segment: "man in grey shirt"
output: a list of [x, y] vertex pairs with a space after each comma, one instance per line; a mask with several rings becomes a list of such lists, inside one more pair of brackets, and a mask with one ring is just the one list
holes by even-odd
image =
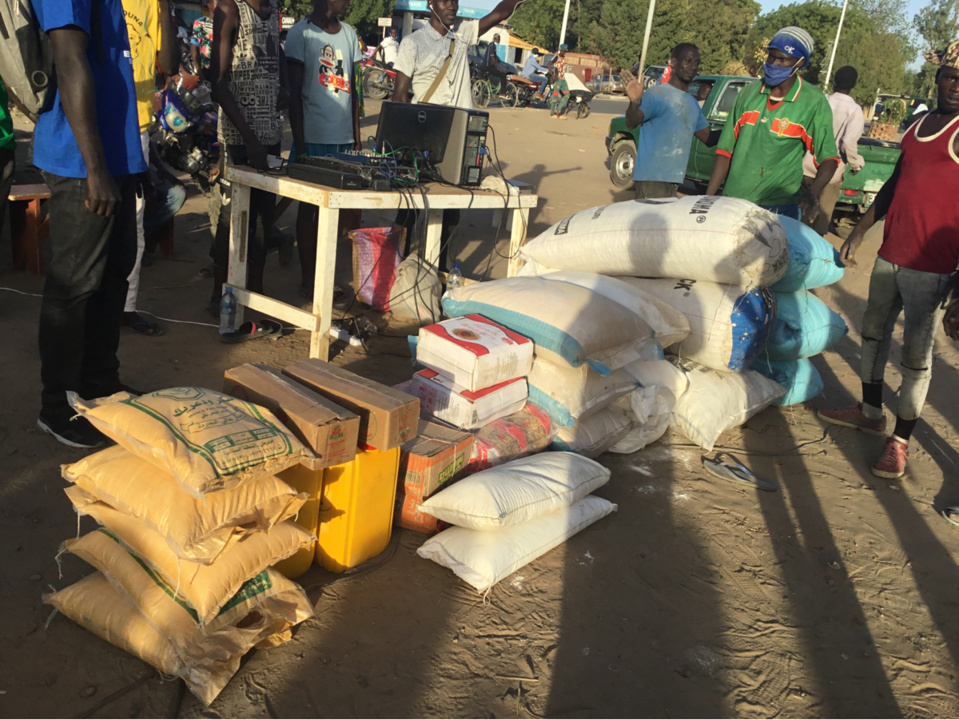
[[[858, 72], [853, 66], [845, 66], [838, 69], [834, 77], [834, 92], [827, 96], [833, 115], [833, 123], [834, 135], [841, 159], [838, 167], [829, 183], [824, 188], [819, 199], [821, 212], [811, 227], [822, 236], [828, 232], [831, 218], [840, 193], [845, 169], [848, 164], [852, 173], [857, 173], [863, 168], [865, 161], [858, 152], [858, 142], [864, 132], [864, 116], [862, 109], [850, 95], [858, 80]], [[811, 153], [806, 152], [803, 163], [804, 173], [803, 185], [807, 187], [811, 185], [816, 175], [817, 169]]]

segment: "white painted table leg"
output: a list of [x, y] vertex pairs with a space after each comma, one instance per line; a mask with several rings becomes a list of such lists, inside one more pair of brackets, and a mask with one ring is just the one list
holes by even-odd
[[312, 312], [318, 319], [317, 327], [311, 335], [310, 358], [329, 359], [330, 331], [332, 315], [336, 249], [339, 210], [320, 206], [318, 215], [317, 246]]
[[529, 208], [512, 209], [512, 225], [507, 276], [512, 277], [518, 273], [524, 263], [520, 256], [520, 250], [525, 243], [528, 228]]
[[438, 267], [440, 253], [442, 228], [443, 210], [429, 210], [427, 216], [427, 225], [425, 251], [424, 258], [426, 262], [442, 273], [446, 269]]
[[[227, 283], [237, 288], [246, 289], [247, 285], [248, 242], [249, 222], [250, 187], [235, 182], [231, 183], [231, 198], [229, 206], [231, 215], [229, 250], [227, 274]], [[238, 303], [236, 314], [236, 326], [239, 327], [243, 322], [244, 315], [243, 306]]]

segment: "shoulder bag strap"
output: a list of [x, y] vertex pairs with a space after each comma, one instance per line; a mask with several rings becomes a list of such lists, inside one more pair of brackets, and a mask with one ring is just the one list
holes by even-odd
[[451, 39], [451, 43], [448, 55], [444, 61], [436, 77], [426, 93], [418, 102], [428, 103], [437, 89], [441, 81], [444, 79], [452, 59], [455, 46], [455, 39]]

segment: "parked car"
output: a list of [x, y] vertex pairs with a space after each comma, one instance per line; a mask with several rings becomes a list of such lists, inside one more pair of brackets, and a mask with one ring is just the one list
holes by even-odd
[[[864, 169], [856, 174], [846, 170], [836, 210], [842, 212], [864, 213], [873, 202], [878, 191], [891, 176], [899, 157], [899, 143], [886, 142], [863, 137], [859, 142], [859, 151], [866, 162]], [[713, 75], [696, 76], [687, 91], [695, 97], [701, 85], [712, 84], [712, 88], [704, 103], [703, 112], [712, 130], [720, 130], [724, 127], [737, 96], [744, 87], [759, 80], [753, 77]], [[632, 189], [632, 179], [640, 128], [627, 129], [624, 116], [617, 116], [611, 121], [606, 139], [607, 163], [612, 183], [620, 189]], [[715, 160], [715, 150], [693, 138], [686, 173], [686, 184], [702, 192], [709, 181]]]
[[625, 90], [619, 74], [607, 74], [596, 75], [592, 82], [595, 92], [614, 93], [624, 93]]

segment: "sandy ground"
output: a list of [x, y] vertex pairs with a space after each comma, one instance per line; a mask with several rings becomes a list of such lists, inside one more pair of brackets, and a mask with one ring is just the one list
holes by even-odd
[[[770, 409], [720, 440], [759, 474], [779, 482], [780, 492], [762, 493], [716, 479], [702, 471], [699, 451], [674, 434], [634, 456], [603, 456], [613, 480], [598, 493], [619, 504], [619, 511], [505, 580], [484, 600], [449, 572], [414, 555], [423, 536], [396, 530], [388, 551], [355, 574], [336, 576], [315, 568], [301, 580], [316, 604], [316, 614], [284, 648], [253, 653], [210, 709], [167, 678], [58, 615], [45, 629], [49, 611], [40, 594], [71, 583], [90, 571], [79, 559], [65, 556], [61, 575], [54, 559], [59, 543], [77, 533], [77, 520], [62, 490], [59, 466], [83, 456], [43, 435], [35, 428], [39, 389], [36, 329], [41, 280], [11, 269], [7, 241], [0, 246], [0, 317], [8, 334], [0, 354], [4, 399], [0, 407], [0, 608], [0, 712], [3, 716], [162, 717], [428, 716], [432, 717], [793, 716], [957, 716], [959, 531], [936, 513], [959, 500], [957, 453], [959, 355], [940, 332], [930, 403], [917, 430], [908, 473], [900, 483], [877, 480], [868, 471], [881, 441], [834, 427], [826, 432], [809, 408]], [[210, 239], [203, 198], [193, 192], [178, 221], [175, 260], [160, 259], [144, 270], [140, 309], [188, 324], [165, 322], [166, 336], [148, 339], [125, 330], [120, 349], [124, 382], [147, 390], [186, 383], [218, 387], [224, 369], [250, 360], [282, 366], [307, 356], [307, 334], [228, 347], [220, 343], [204, 310], [211, 282], [200, 277]], [[617, 200], [603, 166], [603, 139], [611, 116], [597, 113], [584, 120], [550, 121], [545, 111], [491, 109], [498, 153], [508, 175], [534, 184], [541, 199], [531, 219], [533, 235], [573, 211]], [[852, 331], [834, 350], [815, 360], [827, 383], [820, 405], [848, 403], [857, 394], [858, 331], [872, 258], [879, 242], [874, 235], [842, 282], [818, 294], [844, 315]], [[377, 336], [368, 352], [339, 346], [335, 362], [389, 384], [405, 379], [411, 370], [403, 338]], [[461, 232], [466, 243], [457, 248], [468, 274], [483, 275], [493, 240], [492, 213], [475, 212]], [[268, 290], [291, 302], [297, 298], [299, 266], [279, 267], [274, 254], [267, 268]], [[491, 276], [504, 273], [503, 259], [493, 255]], [[887, 381], [898, 389], [898, 365], [892, 364]], [[338, 265], [349, 268], [348, 248], [343, 247]]]

